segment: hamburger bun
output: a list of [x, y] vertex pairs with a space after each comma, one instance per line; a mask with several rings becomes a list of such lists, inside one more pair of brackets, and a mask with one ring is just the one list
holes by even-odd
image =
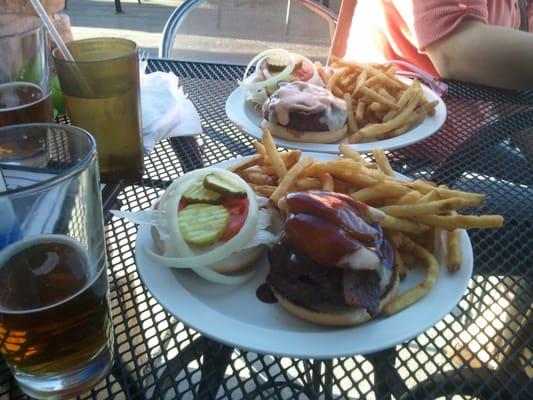
[[347, 135], [347, 117], [348, 113], [346, 101], [336, 97], [325, 88], [305, 82], [295, 81], [288, 83], [282, 84], [263, 105], [262, 109], [263, 117], [261, 128], [270, 130], [273, 135], [292, 141], [318, 143], [335, 143]]
[[260, 128], [267, 129], [275, 136], [292, 141], [316, 143], [325, 143], [325, 144], [338, 142], [346, 136], [347, 132], [347, 126], [345, 125], [339, 129], [334, 131], [297, 131], [293, 129], [287, 128], [277, 124], [273, 124], [263, 118]]
[[[270, 288], [281, 306], [287, 311], [297, 317], [312, 323], [324, 326], [333, 326], [342, 327], [359, 325], [368, 321], [373, 318], [364, 308], [349, 308], [325, 310], [321, 311], [312, 310], [294, 303], [290, 301], [281, 295], [273, 288]], [[385, 292], [381, 297], [379, 307], [380, 311], [392, 298], [399, 284], [399, 275], [397, 269], [393, 266], [393, 272], [391, 276], [391, 280]]]

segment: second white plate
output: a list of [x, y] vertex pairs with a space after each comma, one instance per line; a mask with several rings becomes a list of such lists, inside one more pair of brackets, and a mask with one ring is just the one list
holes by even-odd
[[[437, 132], [446, 120], [447, 114], [446, 106], [442, 99], [434, 92], [426, 86], [422, 85], [426, 98], [430, 101], [438, 100], [438, 104], [436, 108], [434, 116], [429, 116], [419, 125], [407, 132], [394, 138], [377, 141], [355, 144], [350, 145], [356, 150], [363, 153], [370, 152], [379, 147], [385, 150], [391, 150], [407, 146], [413, 144], [426, 138]], [[261, 110], [256, 107], [251, 103], [247, 102], [243, 90], [239, 87], [231, 93], [226, 102], [226, 113], [229, 119], [243, 131], [255, 138], [262, 139], [262, 131], [260, 124], [262, 117]], [[327, 144], [291, 141], [275, 137], [275, 140], [278, 146], [293, 149], [299, 149], [303, 151], [331, 153], [335, 154], [339, 153], [338, 145], [342, 143], [348, 143], [347, 138], [332, 144]]]

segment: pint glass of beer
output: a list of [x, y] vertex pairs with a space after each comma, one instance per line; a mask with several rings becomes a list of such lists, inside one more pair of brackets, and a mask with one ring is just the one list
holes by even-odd
[[[9, 143], [14, 152], [0, 156], [0, 352], [23, 391], [33, 398], [67, 398], [78, 395], [90, 389], [109, 372], [113, 361], [113, 333], [110, 311], [101, 197], [94, 139], [84, 130], [72, 126], [53, 124], [28, 124], [0, 127], [0, 144]], [[37, 133], [46, 138], [47, 163], [36, 164], [24, 151], [18, 152], [17, 142]]]
[[47, 39], [46, 32], [37, 16], [23, 14], [0, 14], [0, 126], [15, 124], [35, 122], [49, 122], [53, 119]]
[[131, 183], [142, 178], [143, 166], [143, 152], [141, 126], [140, 87], [140, 76], [137, 45], [133, 41], [117, 38], [96, 38], [69, 42], [68, 47], [75, 62], [65, 60], [58, 49], [52, 53], [56, 70], [64, 96], [68, 114], [73, 124], [89, 131], [96, 138], [100, 173], [103, 182], [114, 182], [121, 180]]

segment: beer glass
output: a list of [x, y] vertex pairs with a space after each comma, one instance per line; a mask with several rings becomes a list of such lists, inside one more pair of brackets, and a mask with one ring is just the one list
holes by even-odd
[[38, 17], [24, 14], [0, 14], [0, 126], [22, 123], [37, 122], [49, 122], [53, 119], [47, 39], [46, 33]]
[[[0, 145], [10, 143], [13, 153], [0, 155], [0, 306], [0, 352], [24, 392], [34, 398], [68, 398], [89, 390], [110, 371], [113, 360], [113, 335], [110, 311], [101, 197], [94, 139], [85, 131], [73, 126], [54, 124], [26, 124], [0, 127]], [[47, 154], [46, 158], [16, 149], [25, 149], [25, 141], [40, 136]]]
[[57, 48], [53, 53], [54, 62], [63, 93], [68, 114], [73, 124], [89, 131], [95, 138], [97, 144], [99, 164], [102, 182], [114, 182], [121, 180], [131, 183], [142, 178], [143, 166], [143, 154], [141, 122], [139, 66], [137, 45], [130, 40], [115, 38], [95, 38], [69, 42], [68, 47], [74, 58], [75, 62], [66, 61]]

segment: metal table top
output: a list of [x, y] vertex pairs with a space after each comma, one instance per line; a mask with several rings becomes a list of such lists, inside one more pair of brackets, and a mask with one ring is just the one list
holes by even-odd
[[[475, 255], [474, 273], [467, 291], [456, 308], [433, 327], [412, 340], [379, 353], [325, 361], [296, 359], [258, 354], [216, 343], [186, 327], [163, 309], [144, 286], [137, 273], [134, 256], [137, 226], [107, 214], [106, 229], [112, 307], [118, 360], [112, 373], [81, 399], [137, 399], [152, 398], [215, 399], [266, 398], [270, 399], [361, 398], [431, 398], [455, 394], [480, 398], [533, 398], [533, 388], [531, 304], [532, 300], [531, 275], [533, 259], [533, 93], [499, 90], [451, 82], [449, 93], [444, 99], [448, 108], [448, 121], [437, 134], [415, 145], [392, 152], [389, 157], [395, 170], [409, 176], [428, 179], [457, 188], [487, 193], [487, 201], [479, 211], [488, 214], [501, 213], [507, 221], [501, 230], [469, 231]], [[104, 208], [119, 208], [132, 211], [147, 208], [176, 177], [187, 171], [254, 152], [251, 139], [228, 120], [224, 110], [226, 98], [236, 86], [245, 68], [237, 66], [157, 60], [150, 60], [149, 69], [175, 72], [201, 115], [204, 134], [197, 138], [183, 138], [159, 143], [146, 162], [145, 177], [137, 184], [108, 189]], [[0, 366], [0, 398], [24, 398], [3, 362]]]

